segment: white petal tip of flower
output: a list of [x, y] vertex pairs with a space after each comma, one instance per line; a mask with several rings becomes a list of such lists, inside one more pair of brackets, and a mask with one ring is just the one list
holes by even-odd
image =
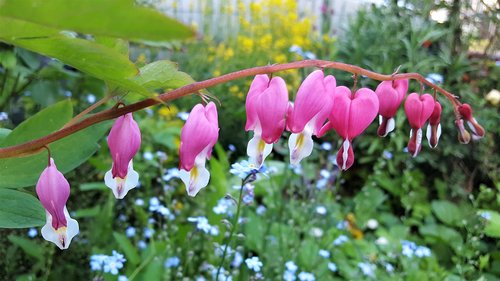
[[264, 161], [271, 152], [273, 147], [273, 144], [268, 144], [264, 142], [260, 136], [260, 135], [255, 134], [253, 138], [249, 141], [247, 148], [247, 154], [249, 157], [249, 162], [260, 168], [264, 162]]
[[69, 247], [72, 240], [79, 232], [79, 226], [78, 222], [70, 217], [65, 206], [64, 212], [66, 219], [67, 223], [67, 227], [61, 227], [56, 231], [52, 226], [52, 217], [47, 211], [46, 214], [47, 219], [45, 224], [42, 228], [41, 233], [43, 238], [48, 241], [53, 243], [58, 246], [62, 250], [66, 249]]
[[[393, 118], [389, 118], [386, 122], [385, 126], [385, 130], [381, 129], [383, 130], [380, 134], [381, 137], [385, 137], [391, 132], [395, 129], [395, 119]], [[384, 117], [381, 115], [379, 115], [379, 125], [383, 125], [382, 124], [384, 121]]]
[[289, 148], [290, 152], [290, 162], [293, 166], [299, 164], [301, 160], [312, 154], [313, 148], [314, 143], [312, 139], [312, 135], [305, 132], [301, 132], [303, 133], [295, 134], [296, 133], [291, 134], [288, 143]]
[[114, 195], [116, 199], [123, 199], [127, 194], [130, 190], [138, 186], [139, 182], [139, 174], [133, 169], [133, 165], [131, 160], [128, 168], [127, 175], [124, 180], [118, 177], [112, 178], [112, 170], [107, 171], [104, 178], [106, 187], [107, 186], [112, 190]]
[[434, 148], [436, 148], [438, 144], [440, 136], [441, 136], [441, 124], [438, 124], [436, 131], [436, 141], [434, 146], [431, 142], [433, 136], [432, 127], [430, 124], [427, 126], [426, 137], [428, 141], [429, 147]]
[[187, 194], [192, 197], [195, 197], [200, 190], [208, 185], [210, 177], [209, 171], [203, 166], [195, 166], [189, 172], [183, 169], [182, 168], [179, 172], [180, 179], [182, 180], [186, 187]]

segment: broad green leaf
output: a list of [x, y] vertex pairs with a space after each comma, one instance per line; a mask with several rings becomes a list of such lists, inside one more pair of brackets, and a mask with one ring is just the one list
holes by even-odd
[[0, 145], [8, 135], [9, 133], [10, 135], [11, 130], [4, 128], [0, 128]]
[[62, 127], [65, 123], [71, 119], [73, 113], [73, 109], [70, 100], [65, 100], [51, 106], [48, 108], [39, 112], [30, 118], [24, 121], [11, 132], [0, 145], [2, 147], [10, 146], [32, 140], [44, 136], [57, 130]]
[[83, 191], [105, 190], [109, 187], [106, 187], [104, 183], [104, 182], [92, 182], [88, 183], [84, 183], [80, 185], [80, 190]]
[[146, 65], [140, 69], [140, 73], [135, 79], [136, 82], [149, 90], [153, 91], [160, 89], [173, 89], [181, 87], [191, 83], [195, 82], [192, 77], [185, 73], [178, 70], [178, 65], [173, 62], [165, 60], [160, 60]]
[[7, 189], [0, 189], [0, 228], [25, 228], [43, 225], [45, 222], [45, 212], [40, 202], [33, 196], [27, 193], [15, 190]]
[[492, 210], [481, 210], [480, 212], [484, 218], [485, 216], [486, 218], [486, 224], [484, 229], [484, 233], [488, 236], [496, 238], [500, 238], [500, 213]]
[[15, 19], [0, 16], [0, 40], [47, 56], [55, 58], [90, 75], [103, 80], [112, 82], [126, 90], [133, 91], [145, 95], [149, 95], [149, 92], [143, 87], [131, 80], [139, 71], [136, 67], [126, 56], [115, 49], [92, 41], [64, 36], [58, 30], [54, 30], [35, 24]]
[[460, 209], [454, 204], [448, 201], [433, 201], [431, 205], [432, 205], [432, 209], [437, 218], [441, 221], [449, 225], [454, 225], [461, 219], [462, 215]]
[[192, 37], [194, 33], [191, 29], [177, 21], [166, 16], [157, 11], [136, 5], [132, 0], [87, 0], [83, 1], [73, 0], [2, 0], [0, 4], [0, 15], [52, 27], [57, 29], [68, 30], [84, 33], [134, 40], [142, 40], [165, 41]]
[[9, 235], [8, 238], [12, 243], [18, 246], [27, 254], [31, 256], [36, 258], [38, 260], [43, 260], [45, 255], [44, 254], [43, 248], [41, 248], [38, 244], [33, 241], [23, 238], [12, 235]]
[[116, 241], [119, 246], [123, 251], [127, 259], [127, 261], [135, 265], [139, 264], [141, 260], [136, 248], [133, 245], [125, 235], [115, 232], [114, 231], [113, 235]]

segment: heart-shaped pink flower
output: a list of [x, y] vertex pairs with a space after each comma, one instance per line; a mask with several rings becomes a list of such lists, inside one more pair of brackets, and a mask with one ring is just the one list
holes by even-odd
[[422, 135], [422, 128], [427, 120], [430, 118], [434, 110], [435, 103], [434, 99], [430, 94], [426, 94], [420, 95], [416, 93], [411, 93], [407, 98], [404, 105], [405, 112], [407, 116], [409, 123], [412, 128], [410, 132], [410, 140], [408, 144], [408, 150], [413, 157], [417, 156], [421, 149]]
[[400, 80], [388, 81], [384, 81], [379, 84], [374, 92], [377, 94], [379, 101], [379, 113], [380, 125], [377, 132], [379, 136], [385, 136], [395, 128], [395, 124], [394, 117], [399, 107], [405, 96], [408, 89], [408, 79], [398, 79]]
[[379, 102], [375, 92], [367, 88], [360, 88], [353, 96], [350, 89], [344, 86], [336, 87], [334, 95], [334, 104], [329, 118], [329, 122], [320, 130], [319, 136], [323, 135], [326, 131], [332, 128], [345, 140], [337, 155], [337, 165], [344, 170], [348, 169], [354, 163], [354, 155], [352, 151], [352, 140], [366, 129], [376, 117], [379, 110]]

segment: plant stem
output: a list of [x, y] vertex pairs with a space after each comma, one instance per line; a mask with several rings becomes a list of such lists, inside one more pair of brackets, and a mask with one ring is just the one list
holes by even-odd
[[370, 71], [357, 66], [338, 62], [334, 62], [322, 60], [304, 60], [295, 62], [256, 67], [246, 69], [234, 72], [202, 81], [193, 83], [162, 94], [154, 98], [150, 98], [122, 107], [114, 107], [97, 113], [79, 122], [61, 129], [46, 136], [20, 144], [3, 148], [0, 148], [0, 159], [24, 155], [36, 152], [42, 147], [95, 124], [121, 116], [127, 113], [134, 112], [161, 103], [165, 103], [200, 91], [201, 90], [241, 78], [261, 74], [269, 74], [286, 70], [310, 67], [339, 69], [351, 73], [365, 76], [375, 80], [384, 81], [390, 81], [398, 79], [415, 79], [437, 91], [449, 99], [453, 106], [457, 115], [457, 106], [461, 104], [454, 95], [440, 87], [428, 81], [421, 75], [417, 73], [407, 73], [392, 75], [385, 75]]
[[240, 190], [239, 195], [236, 214], [231, 227], [231, 230], [222, 254], [222, 258], [218, 268], [217, 271], [215, 279], [217, 281], [220, 271], [223, 266], [228, 248], [231, 243], [232, 239], [234, 233], [237, 228], [241, 209], [241, 204], [243, 195], [243, 191], [245, 183], [246, 183], [246, 179], [245, 178], [242, 182]]

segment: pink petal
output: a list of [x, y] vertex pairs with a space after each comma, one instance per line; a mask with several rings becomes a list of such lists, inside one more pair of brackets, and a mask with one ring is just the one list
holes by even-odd
[[268, 89], [263, 92], [259, 96], [255, 97], [255, 108], [262, 130], [262, 139], [268, 144], [276, 142], [280, 137], [285, 127], [285, 118], [288, 107], [288, 91], [285, 83], [283, 79], [279, 77], [274, 77], [271, 81]]
[[184, 126], [181, 131], [180, 160], [180, 167], [187, 171], [191, 170], [195, 164], [196, 157], [205, 150], [208, 158], [210, 156], [211, 150], [217, 141], [219, 128], [218, 129], [217, 112], [214, 104], [212, 102], [207, 105], [206, 109], [202, 104], [197, 104], [192, 110]]
[[50, 159], [51, 164], [42, 172], [36, 186], [36, 192], [43, 206], [52, 217], [52, 227], [56, 230], [62, 227], [67, 227], [67, 221], [64, 212], [65, 206], [70, 194], [70, 187], [69, 183], [65, 178], [63, 174], [57, 170], [54, 160]]
[[317, 133], [325, 122], [331, 110], [333, 103], [333, 94], [336, 86], [336, 82], [333, 76], [324, 77], [324, 74], [322, 70], [316, 70], [309, 75], [303, 82], [299, 88], [298, 91], [294, 106], [294, 110], [291, 115], [291, 119], [294, 122], [289, 122], [289, 128], [292, 133], [298, 133], [304, 130], [304, 127], [315, 117], [314, 133]]
[[432, 96], [428, 94], [420, 95], [416, 93], [411, 93], [407, 98], [404, 105], [405, 112], [411, 127], [416, 130], [423, 127], [425, 123], [430, 117], [434, 109], [434, 100]]
[[248, 93], [246, 99], [246, 112], [247, 120], [245, 128], [246, 131], [253, 130], [258, 120], [256, 113], [255, 104], [257, 100], [256, 97], [263, 93], [267, 89], [269, 85], [269, 79], [268, 75], [257, 75], [252, 82]]
[[[334, 103], [330, 119], [331, 125], [342, 138], [351, 140], [365, 130], [375, 118], [379, 108], [379, 104], [377, 96], [372, 90], [365, 88], [358, 89], [352, 99], [351, 91], [349, 88], [342, 86], [336, 88], [334, 96]], [[324, 129], [321, 130], [323, 133]]]
[[379, 101], [379, 114], [388, 119], [394, 116], [398, 109], [406, 94], [408, 87], [408, 82], [407, 78], [402, 80], [388, 81], [384, 81], [379, 84], [374, 92], [377, 94]]
[[118, 118], [113, 125], [108, 137], [108, 144], [113, 161], [112, 173], [113, 177], [126, 178], [129, 163], [137, 152], [141, 144], [141, 135], [139, 127], [133, 118], [132, 113], [128, 113]]

